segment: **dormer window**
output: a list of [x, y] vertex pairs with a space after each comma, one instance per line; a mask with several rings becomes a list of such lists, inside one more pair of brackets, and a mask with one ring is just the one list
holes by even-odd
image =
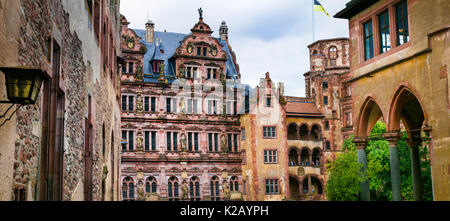
[[156, 61], [152, 61], [152, 65], [153, 73], [155, 74], [159, 74], [160, 72], [160, 68], [162, 63], [163, 65], [164, 61], [154, 60]]

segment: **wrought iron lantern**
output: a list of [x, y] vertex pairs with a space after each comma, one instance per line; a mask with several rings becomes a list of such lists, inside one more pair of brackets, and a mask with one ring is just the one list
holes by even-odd
[[0, 103], [11, 103], [25, 105], [35, 104], [41, 88], [42, 83], [45, 78], [45, 74], [42, 70], [22, 67], [1, 67], [0, 70], [4, 73], [6, 82], [6, 86], [8, 101], [0, 101]]

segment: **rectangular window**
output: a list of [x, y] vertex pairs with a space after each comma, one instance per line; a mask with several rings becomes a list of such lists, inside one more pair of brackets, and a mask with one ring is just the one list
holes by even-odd
[[156, 132], [151, 132], [152, 136], [152, 151], [156, 151]]
[[198, 114], [198, 100], [193, 100], [193, 112], [194, 114]]
[[266, 180], [266, 195], [272, 195], [279, 194], [279, 187], [278, 180]]
[[277, 164], [277, 151], [275, 150], [265, 150], [264, 153], [264, 163], [267, 164]]
[[126, 74], [126, 65], [122, 65], [122, 74]]
[[232, 149], [232, 143], [233, 145], [232, 140], [232, 134], [228, 134], [228, 143], [227, 141], [228, 145], [228, 151], [230, 152], [234, 151]]
[[166, 111], [167, 113], [171, 113], [171, 105], [172, 99], [170, 98], [166, 98]]
[[207, 79], [211, 79], [211, 70], [209, 67], [207, 70]]
[[322, 84], [324, 85], [322, 86], [323, 90], [327, 90], [328, 88], [328, 82], [323, 82]]
[[213, 152], [213, 134], [211, 133], [209, 133], [208, 136], [209, 152]]
[[171, 132], [167, 132], [166, 134], [167, 146], [167, 151], [171, 151], [172, 149], [172, 145]]
[[134, 131], [129, 131], [129, 140], [128, 138], [129, 145], [129, 149], [130, 151], [134, 150]]
[[276, 127], [263, 127], [263, 138], [267, 139], [271, 138], [269, 139], [275, 139], [276, 137]]
[[328, 96], [324, 96], [323, 99], [323, 101], [324, 105], [328, 105]]
[[388, 11], [385, 11], [378, 16], [379, 26], [379, 34], [380, 40], [379, 38], [380, 44], [380, 53], [384, 53], [390, 50], [391, 48], [391, 43], [390, 39], [391, 35], [390, 36], [389, 21], [389, 15]]
[[[127, 134], [128, 132], [124, 130], [122, 132], [122, 139], [126, 141], [129, 140], [127, 138]], [[122, 151], [126, 151], [127, 147], [127, 144], [122, 144]]]
[[199, 68], [195, 67], [193, 69], [193, 78], [196, 79], [198, 78], [198, 73], [197, 75], [198, 71], [198, 69]]
[[191, 78], [192, 76], [192, 67], [187, 67], [186, 70], [186, 78]]
[[194, 133], [194, 151], [197, 152], [199, 151], [199, 135], [198, 133]]
[[145, 151], [149, 151], [150, 149], [150, 132], [148, 131], [143, 132], [145, 133]]
[[201, 56], [201, 47], [197, 47], [197, 56]]
[[122, 111], [126, 111], [127, 109], [127, 96], [122, 96]]
[[368, 60], [374, 57], [374, 53], [373, 36], [372, 24], [372, 20], [368, 21], [368, 22], [363, 24], [364, 40], [364, 50], [365, 60]]
[[150, 98], [149, 97], [145, 97], [144, 100], [144, 110], [145, 112], [149, 112], [150, 108], [149, 100]]
[[176, 98], [171, 99], [173, 100], [172, 112], [175, 113], [177, 113], [177, 100], [179, 99]]
[[207, 56], [207, 48], [205, 46], [203, 49], [203, 56]]
[[188, 151], [191, 152], [192, 152], [193, 148], [193, 144], [192, 140], [193, 136], [193, 133], [189, 132], [188, 135]]
[[409, 41], [409, 35], [408, 18], [407, 1], [405, 0], [404, 1], [395, 6], [396, 18], [397, 45], [399, 46]]
[[134, 63], [133, 62], [129, 62], [128, 65], [129, 70], [129, 74], [131, 74], [135, 71], [133, 69]]
[[271, 98], [269, 95], [266, 99], [266, 107], [271, 107]]
[[234, 140], [233, 138], [234, 148], [234, 152], [238, 152], [238, 136], [239, 135], [235, 134], [233, 136]]
[[156, 97], [152, 97], [151, 100], [151, 112], [156, 112]]
[[328, 140], [326, 143], [326, 150], [330, 151], [328, 150], [332, 149], [330, 147], [330, 143]]
[[174, 151], [177, 151], [178, 149], [178, 134], [179, 133], [175, 132], [173, 134], [173, 147]]
[[214, 135], [214, 140], [215, 152], [219, 152], [219, 148], [217, 147], [219, 147], [218, 142], [219, 144], [219, 138], [217, 133], [215, 134]]
[[133, 111], [134, 109], [134, 97], [133, 96], [129, 96], [129, 111]]
[[325, 130], [328, 131], [329, 129], [329, 121], [325, 121]]

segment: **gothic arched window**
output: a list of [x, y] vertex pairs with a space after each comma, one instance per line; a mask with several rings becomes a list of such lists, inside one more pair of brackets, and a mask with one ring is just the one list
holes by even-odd
[[233, 176], [230, 181], [230, 191], [234, 191], [238, 192], [239, 190], [239, 182], [238, 178], [239, 177]]
[[126, 177], [123, 181], [123, 188], [122, 186], [123, 194], [123, 200], [126, 201], [133, 201], [134, 199], [134, 180], [130, 177]]
[[219, 184], [219, 178], [216, 176], [215, 176], [211, 178], [210, 186], [211, 194], [211, 201], [220, 201], [220, 197]]
[[330, 66], [336, 66], [336, 61], [338, 57], [338, 51], [336, 47], [334, 46], [333, 46], [329, 48], [329, 52]]
[[170, 177], [168, 183], [168, 195], [169, 201], [179, 201], [179, 188], [178, 179], [175, 177]]
[[157, 191], [157, 183], [156, 178], [152, 177], [148, 177], [150, 178], [147, 178], [146, 183], [146, 193], [156, 193]]
[[200, 196], [200, 181], [198, 177], [195, 176], [191, 178], [190, 183], [190, 195], [191, 201], [200, 201], [201, 197]]

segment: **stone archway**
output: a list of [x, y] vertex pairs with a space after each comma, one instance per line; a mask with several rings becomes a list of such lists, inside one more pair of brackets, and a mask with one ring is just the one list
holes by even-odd
[[409, 144], [411, 155], [411, 168], [412, 172], [414, 196], [415, 200], [420, 201], [423, 199], [423, 193], [421, 177], [421, 173], [419, 152], [419, 148], [422, 144], [423, 140], [421, 136], [422, 129], [426, 123], [426, 115], [424, 111], [423, 106], [419, 99], [416, 95], [413, 90], [403, 85], [401, 85], [393, 96], [390, 107], [388, 127], [388, 132], [386, 138], [389, 142], [390, 152], [391, 177], [393, 200], [398, 201], [402, 200], [401, 191], [401, 180], [398, 145], [398, 142], [401, 136], [401, 125], [403, 124], [408, 135]]

